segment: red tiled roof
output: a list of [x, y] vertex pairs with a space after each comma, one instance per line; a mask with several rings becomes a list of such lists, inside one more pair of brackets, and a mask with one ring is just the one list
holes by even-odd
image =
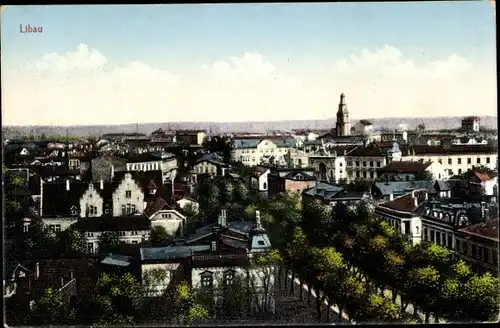
[[474, 172], [474, 173], [482, 182], [491, 180], [491, 179], [488, 174], [484, 173]]
[[414, 190], [415, 193], [418, 200], [416, 207], [415, 200], [413, 197], [413, 192], [394, 199], [394, 200], [381, 204], [378, 206], [400, 211], [412, 213], [425, 201], [425, 190]]
[[499, 218], [489, 219], [484, 222], [485, 223], [480, 223], [464, 228], [457, 230], [466, 234], [471, 234], [491, 239], [498, 241], [499, 239], [498, 228]]
[[379, 170], [379, 172], [398, 173], [419, 173], [424, 171], [433, 163], [431, 162], [424, 163], [419, 161], [395, 161], [397, 162], [392, 162], [387, 165]]

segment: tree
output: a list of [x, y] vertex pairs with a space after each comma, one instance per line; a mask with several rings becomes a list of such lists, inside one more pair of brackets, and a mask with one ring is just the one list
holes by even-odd
[[482, 275], [475, 275], [464, 284], [462, 295], [464, 295], [466, 299], [466, 304], [463, 321], [486, 321], [490, 322], [499, 320], [499, 296], [498, 292], [499, 288], [499, 277], [494, 277], [488, 272]]
[[243, 182], [239, 181], [235, 183], [234, 194], [234, 201], [239, 203], [243, 205], [248, 205], [248, 204], [250, 200], [250, 194], [248, 186]]
[[430, 265], [425, 267], [411, 269], [408, 274], [408, 290], [411, 294], [411, 299], [414, 300], [414, 308], [416, 303], [421, 306], [424, 312], [425, 318], [425, 322], [428, 323], [431, 312], [436, 309], [437, 298], [440, 293], [439, 287], [440, 275], [437, 269]]
[[211, 181], [203, 180], [198, 185], [197, 191], [200, 207], [205, 217], [206, 218], [213, 221], [220, 213], [221, 206], [220, 202], [219, 197], [220, 192], [218, 187]]
[[328, 229], [330, 225], [332, 218], [332, 212], [331, 207], [322, 204], [318, 201], [313, 201], [306, 204], [303, 209], [303, 214], [304, 220], [302, 221], [302, 225], [305, 233], [309, 236], [314, 236], [316, 241], [316, 245], [322, 246], [322, 245], [326, 246], [328, 243]]
[[278, 268], [282, 263], [282, 258], [280, 253], [277, 249], [273, 249], [253, 258], [253, 265], [249, 273], [249, 280], [251, 292], [254, 296], [254, 302], [258, 314], [265, 315], [270, 313], [274, 313], [275, 306], [276, 290], [275, 291], [276, 284], [275, 277], [277, 276]]
[[120, 233], [118, 232], [105, 232], [99, 236], [99, 252], [104, 253], [102, 252], [107, 252], [113, 249], [113, 248], [121, 243], [120, 238]]
[[88, 255], [87, 241], [86, 237], [84, 233], [76, 230], [71, 227], [65, 230], [60, 232], [57, 236], [57, 241], [58, 249], [63, 250], [63, 256], [70, 258], [80, 258]]
[[363, 299], [361, 303], [360, 312], [358, 315], [363, 322], [384, 322], [382, 323], [392, 322], [396, 321], [398, 316], [398, 311], [394, 303], [393, 303], [382, 295], [374, 293], [368, 293]]
[[230, 281], [225, 281], [224, 277], [220, 277], [217, 281], [216, 286], [217, 286], [217, 290], [215, 294], [215, 298], [217, 303], [216, 310], [216, 317], [232, 319], [241, 318], [249, 315], [251, 303], [254, 298], [252, 291], [248, 286], [248, 279], [242, 273], [236, 273]]
[[428, 171], [422, 171], [415, 175], [415, 180], [420, 181], [434, 181], [435, 179], [432, 173]]
[[154, 226], [151, 231], [150, 237], [150, 241], [153, 247], [154, 246], [165, 246], [171, 238], [171, 237], [163, 226]]
[[64, 308], [62, 298], [60, 293], [52, 288], [48, 287], [45, 291], [43, 295], [40, 300], [36, 303], [33, 314], [33, 322], [37, 324], [60, 324], [61, 320], [60, 318], [64, 317]]
[[185, 281], [182, 281], [176, 288], [173, 294], [173, 304], [174, 314], [177, 319], [178, 323], [189, 324], [193, 324], [201, 322], [208, 318], [209, 313], [206, 307], [199, 299], [199, 295], [193, 293], [193, 291]]

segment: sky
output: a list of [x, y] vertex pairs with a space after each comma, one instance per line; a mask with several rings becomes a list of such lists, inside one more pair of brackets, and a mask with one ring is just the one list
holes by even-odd
[[[494, 9], [487, 1], [441, 1], [434, 2], [266, 4], [71, 6], [8, 6], [2, 11], [1, 32], [2, 125], [70, 125], [208, 121], [214, 122], [316, 119], [332, 119], [336, 114], [340, 94], [344, 92], [351, 119], [391, 117], [420, 117], [486, 115], [497, 116], [496, 89], [496, 35]], [[43, 29], [40, 33], [20, 33], [29, 26]]]

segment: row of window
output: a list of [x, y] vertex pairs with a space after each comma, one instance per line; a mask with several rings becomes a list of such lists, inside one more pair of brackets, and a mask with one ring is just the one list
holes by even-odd
[[[89, 253], [93, 253], [98, 249], [94, 247], [94, 243], [87, 243], [87, 250]], [[122, 243], [125, 243], [138, 244], [138, 241], [136, 240], [131, 241], [131, 242], [127, 240], [128, 241], [122, 241]]]
[[461, 241], [457, 239], [456, 244], [456, 249], [457, 253], [468, 256], [473, 258], [496, 266], [498, 262], [497, 251], [471, 243], [470, 244], [466, 241]]
[[122, 214], [123, 216], [131, 214], [135, 214], [136, 212], [136, 206], [133, 204], [125, 204], [127, 205], [122, 205], [121, 211], [122, 209]]
[[372, 179], [376, 177], [376, 172], [371, 171], [369, 172], [364, 171], [360, 172], [361, 171], [356, 171], [351, 174], [351, 177], [362, 178], [360, 177], [367, 178], [368, 178], [368, 176]]
[[[481, 159], [482, 158], [478, 157], [476, 159], [476, 164], [482, 164]], [[462, 158], [457, 158], [457, 164], [460, 165], [462, 164]], [[486, 157], [486, 164], [490, 164], [491, 162], [491, 161], [490, 157]], [[467, 164], [472, 164], [472, 158], [467, 158]], [[453, 161], [452, 162], [452, 158], [448, 158], [448, 165], [452, 165]], [[438, 161], [441, 165], [442, 163], [442, 159], [439, 159]]]
[[448, 248], [452, 250], [454, 249], [453, 244], [453, 236], [451, 233], [437, 230], [431, 229], [424, 227], [424, 235], [423, 237], [424, 241], [432, 242], [437, 244]]
[[206, 166], [205, 165], [204, 170], [202, 166], [198, 166], [197, 169], [198, 173], [216, 173], [217, 169], [215, 166], [210, 166], [212, 167]]
[[[374, 162], [375, 161], [370, 161], [369, 164], [370, 167], [374, 167], [374, 163], [376, 163], [376, 167], [381, 167], [381, 163], [380, 161]], [[360, 163], [362, 162], [358, 161], [355, 161], [355, 165], [356, 167], [360, 167], [361, 166]], [[363, 167], [367, 167], [367, 161], [363, 161], [362, 164]], [[353, 162], [354, 161], [348, 161], [347, 164], [348, 166], [352, 166]], [[342, 163], [339, 164], [342, 166]]]
[[[288, 151], [288, 149], [286, 148], [272, 148], [270, 149], [259, 149], [259, 152], [262, 153], [274, 153], [275, 149], [276, 149], [277, 152], [281, 152], [283, 153]], [[243, 153], [244, 154], [256, 153], [256, 149], [245, 149], [240, 151]]]
[[49, 231], [54, 232], [60, 232], [61, 230], [61, 225], [57, 224], [53, 225], [49, 225]]
[[156, 163], [142, 164], [133, 164], [129, 165], [130, 169], [135, 171], [139, 170], [140, 171], [148, 170], [146, 171], [157, 170], [158, 170], [160, 166], [160, 163], [158, 162], [154, 162]]
[[[202, 287], [209, 288], [213, 287], [214, 277], [214, 276], [213, 272], [208, 271], [204, 271], [200, 276], [201, 276], [201, 283]], [[222, 281], [225, 286], [229, 286], [233, 283], [235, 279], [236, 273], [234, 270], [227, 270], [227, 271], [223, 273], [223, 281]]]

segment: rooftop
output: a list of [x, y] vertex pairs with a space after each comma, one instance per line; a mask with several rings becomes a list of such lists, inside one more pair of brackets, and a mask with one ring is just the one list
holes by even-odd
[[499, 238], [498, 225], [499, 221], [498, 217], [493, 219], [489, 219], [482, 223], [475, 224], [471, 226], [464, 228], [460, 229], [459, 231], [467, 234], [471, 234], [491, 239], [496, 240], [498, 243]]
[[393, 161], [384, 167], [378, 170], [381, 173], [420, 173], [425, 171], [433, 162], [426, 162], [426, 163], [419, 161]]

